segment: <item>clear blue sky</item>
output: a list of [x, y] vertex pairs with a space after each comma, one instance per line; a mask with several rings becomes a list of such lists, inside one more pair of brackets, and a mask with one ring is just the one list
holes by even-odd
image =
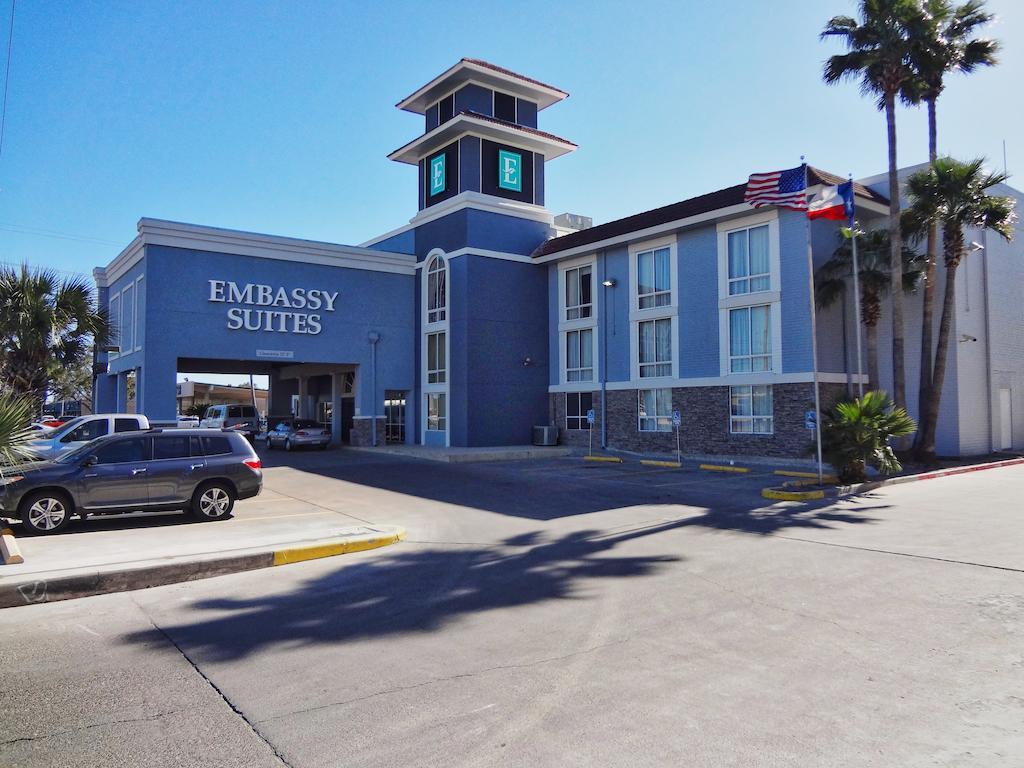
[[[803, 152], [811, 163], [842, 174], [869, 175], [885, 170], [884, 119], [852, 84], [828, 88], [820, 82], [821, 62], [839, 46], [816, 37], [829, 16], [854, 10], [852, 0], [814, 0], [633, 3], [579, 2], [265, 2], [169, 0], [72, 2], [18, 0], [6, 132], [0, 166], [0, 261], [37, 263], [83, 273], [109, 261], [134, 236], [136, 221], [145, 216], [354, 244], [403, 224], [416, 212], [415, 171], [384, 156], [422, 131], [421, 117], [395, 110], [394, 103], [465, 55], [483, 58], [569, 90], [572, 97], [540, 114], [541, 127], [578, 142], [580, 150], [550, 163], [547, 178], [548, 208], [584, 213], [601, 222], [743, 181], [750, 172], [795, 166]], [[986, 155], [1002, 165], [1002, 140], [1007, 138], [1010, 170], [1024, 157], [1019, 96], [1024, 8], [1013, 0], [990, 0], [1000, 18], [990, 32], [1005, 43], [1002, 66], [951, 81], [940, 106], [940, 149], [958, 156]], [[926, 159], [925, 119], [921, 110], [899, 111], [901, 165]], [[6, 33], [10, 0], [0, 0], [0, 36]], [[78, 239], [43, 236], [25, 230], [68, 234]]]

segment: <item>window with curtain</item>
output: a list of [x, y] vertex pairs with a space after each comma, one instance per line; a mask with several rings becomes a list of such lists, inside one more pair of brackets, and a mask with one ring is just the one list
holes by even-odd
[[760, 372], [772, 370], [771, 310], [769, 305], [732, 309], [729, 313], [729, 342], [730, 364], [729, 369], [731, 373]]
[[730, 386], [730, 432], [738, 434], [773, 434], [773, 394], [771, 385]]
[[587, 381], [593, 380], [593, 329], [581, 329], [566, 332], [566, 381], [570, 382]]
[[427, 403], [427, 431], [446, 431], [446, 397], [445, 393], [429, 393], [426, 395]]
[[427, 334], [427, 384], [438, 384], [446, 382], [446, 334], [442, 332]]
[[583, 429], [590, 429], [590, 425], [587, 420], [587, 413], [593, 406], [592, 393], [588, 392], [566, 393], [566, 429], [578, 430]]
[[427, 323], [441, 322], [446, 319], [446, 264], [442, 258], [435, 256], [431, 260], [428, 266], [427, 279], [427, 304], [428, 314]]
[[565, 271], [565, 320], [573, 320], [589, 318], [592, 314], [592, 267], [589, 265]]
[[638, 426], [640, 432], [668, 432], [672, 430], [672, 389], [660, 389], [638, 390], [638, 405], [639, 417]]
[[729, 295], [737, 295], [770, 290], [769, 240], [769, 225], [762, 225], [728, 233], [728, 263]]
[[671, 305], [671, 270], [670, 251], [668, 247], [647, 251], [641, 252], [636, 255], [637, 263], [637, 283], [638, 305], [639, 310]]
[[638, 347], [639, 373], [640, 377], [672, 376], [672, 322], [669, 317], [655, 320], [638, 322]]

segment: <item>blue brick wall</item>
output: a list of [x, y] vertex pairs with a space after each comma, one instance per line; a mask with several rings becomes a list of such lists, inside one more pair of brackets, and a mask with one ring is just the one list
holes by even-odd
[[782, 373], [788, 373], [812, 371], [811, 329], [809, 319], [809, 298], [810, 291], [808, 279], [806, 219], [802, 212], [781, 210], [779, 216], [782, 298], [781, 313]]
[[603, 326], [606, 330], [608, 359], [607, 381], [629, 381], [631, 373], [630, 355], [629, 284], [629, 259], [627, 246], [620, 246], [605, 251], [605, 267], [608, 278], [616, 280], [616, 287], [605, 290], [602, 286], [597, 286], [599, 317], [604, 316]]
[[394, 236], [368, 246], [371, 249], [376, 250], [413, 255], [415, 252], [415, 233], [411, 228]]

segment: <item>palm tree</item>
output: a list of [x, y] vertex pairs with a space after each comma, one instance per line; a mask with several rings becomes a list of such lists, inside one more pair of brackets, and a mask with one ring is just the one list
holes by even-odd
[[876, 390], [865, 393], [863, 397], [836, 403], [826, 415], [822, 428], [823, 451], [829, 463], [835, 468], [841, 483], [856, 483], [866, 481], [866, 467], [870, 465], [884, 474], [899, 472], [902, 468], [890, 444], [890, 439], [906, 436], [914, 432], [918, 426], [903, 408], [894, 407], [885, 391]]
[[[28, 444], [35, 434], [28, 429], [34, 413], [33, 405], [27, 398], [14, 396], [6, 392], [0, 391], [0, 466], [17, 464], [33, 458], [34, 454]], [[4, 470], [0, 469], [0, 478]]]
[[83, 278], [59, 279], [55, 271], [46, 269], [31, 270], [23, 265], [20, 269], [0, 268], [0, 380], [13, 394], [27, 396], [38, 411], [45, 399], [50, 371], [57, 366], [68, 368], [79, 365], [89, 357], [92, 343], [106, 344], [110, 326], [105, 311], [98, 309], [91, 285]]
[[[945, 86], [945, 75], [955, 72], [969, 74], [979, 67], [995, 65], [999, 45], [996, 41], [972, 37], [977, 30], [992, 20], [994, 16], [984, 10], [984, 0], [971, 0], [957, 7], [949, 0], [924, 0], [924, 13], [911, 35], [911, 64], [915, 73], [914, 81], [902, 93], [905, 102], [916, 103], [921, 99], [927, 104], [929, 141], [929, 163], [934, 164], [937, 158], [937, 132], [936, 103]], [[927, 234], [927, 259], [923, 303], [920, 354], [919, 410], [922, 422], [926, 421], [932, 375], [934, 293], [934, 276], [938, 253], [938, 227], [933, 223]], [[920, 449], [921, 431], [915, 449]]]
[[829, 57], [822, 72], [825, 83], [833, 84], [846, 79], [860, 78], [862, 93], [877, 97], [877, 106], [885, 111], [887, 127], [890, 213], [888, 225], [890, 244], [889, 272], [891, 285], [892, 321], [893, 391], [897, 407], [905, 407], [904, 321], [901, 285], [903, 272], [895, 116], [896, 99], [912, 77], [910, 30], [919, 27], [922, 10], [917, 0], [860, 0], [860, 21], [849, 16], [836, 16], [828, 22], [822, 36], [841, 36], [849, 52]]
[[928, 169], [914, 174], [907, 179], [908, 208], [905, 218], [906, 229], [920, 240], [933, 224], [941, 227], [946, 280], [934, 365], [929, 386], [929, 401], [923, 409], [922, 430], [918, 442], [918, 452], [923, 459], [933, 462], [935, 455], [935, 436], [941, 396], [946, 369], [950, 333], [955, 312], [956, 272], [966, 252], [965, 236], [968, 229], [992, 230], [1008, 241], [1012, 238], [1015, 220], [1014, 198], [988, 195], [986, 190], [1007, 180], [1005, 174], [984, 172], [984, 159], [962, 162], [943, 156]]
[[[887, 293], [891, 285], [888, 268], [890, 247], [889, 230], [883, 229], [858, 233], [858, 264], [861, 310], [861, 321], [865, 328], [868, 375], [870, 386], [879, 387], [878, 338], [878, 322], [881, 316], [882, 297]], [[853, 273], [851, 242], [845, 229], [840, 234], [840, 243], [829, 260], [820, 266], [815, 274], [816, 304], [822, 308], [829, 307], [846, 294], [847, 284]], [[923, 272], [923, 258], [909, 247], [902, 246], [903, 275], [902, 286], [904, 292], [909, 293], [915, 291]]]

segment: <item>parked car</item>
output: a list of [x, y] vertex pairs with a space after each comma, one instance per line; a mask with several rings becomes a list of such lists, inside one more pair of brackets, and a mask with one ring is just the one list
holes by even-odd
[[319, 422], [313, 420], [290, 417], [272, 418], [268, 420], [268, 425], [275, 425], [266, 432], [265, 440], [267, 448], [271, 449], [278, 445], [283, 446], [286, 451], [301, 447], [317, 447], [322, 450], [330, 443], [331, 435], [330, 430]]
[[62, 454], [73, 450], [96, 438], [111, 434], [149, 429], [150, 425], [147, 417], [137, 414], [95, 414], [76, 418], [51, 431], [43, 433], [40, 437], [31, 441], [29, 445], [39, 459], [54, 459]]
[[200, 427], [200, 420], [198, 416], [190, 415], [182, 415], [180, 414], [176, 416], [177, 427], [182, 428], [196, 428]]
[[73, 515], [82, 516], [143, 511], [187, 510], [199, 521], [222, 520], [231, 514], [235, 501], [258, 495], [262, 486], [261, 464], [251, 445], [238, 432], [206, 429], [157, 429], [144, 432], [118, 433], [98, 438], [49, 462], [36, 462], [9, 469], [0, 480], [0, 517], [19, 519], [27, 531], [48, 535], [65, 529]]
[[205, 428], [232, 428], [245, 436], [252, 442], [259, 430], [259, 416], [254, 406], [250, 405], [224, 404], [226, 405], [213, 405], [208, 408], [199, 426]]

